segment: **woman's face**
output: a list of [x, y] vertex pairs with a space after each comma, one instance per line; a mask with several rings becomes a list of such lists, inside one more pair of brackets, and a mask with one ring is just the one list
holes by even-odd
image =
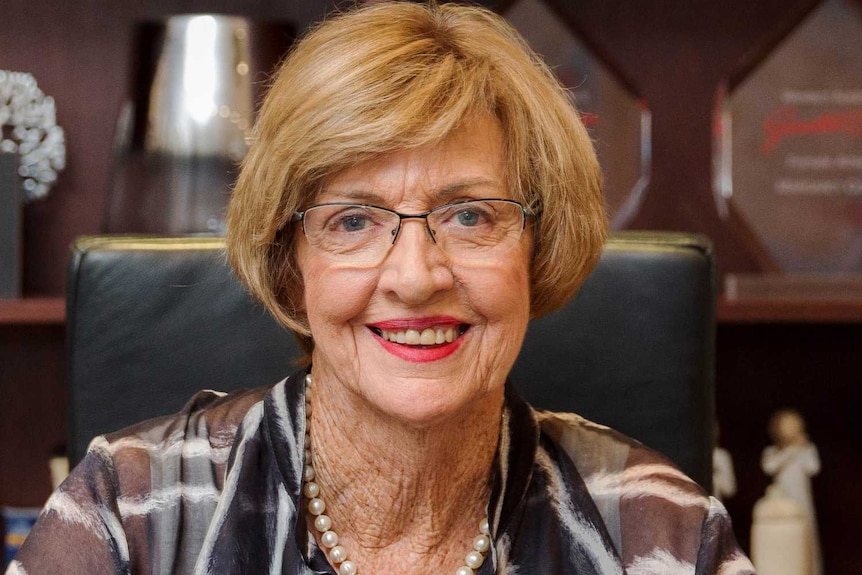
[[[517, 245], [499, 256], [467, 262], [450, 258], [430, 239], [422, 219], [404, 219], [399, 238], [378, 265], [360, 265], [338, 260], [310, 243], [298, 230], [297, 259], [304, 284], [304, 302], [315, 345], [313, 360], [315, 380], [336, 381], [335, 391], [353, 395], [378, 411], [416, 426], [429, 425], [475, 408], [478, 402], [499, 406], [503, 384], [521, 346], [529, 318], [529, 261], [532, 243], [528, 225]], [[512, 197], [505, 176], [505, 157], [502, 130], [496, 119], [481, 117], [470, 122], [441, 144], [391, 154], [356, 165], [331, 179], [314, 202], [355, 202], [386, 207], [402, 213], [416, 214], [456, 200]], [[409, 342], [419, 334], [423, 343], [433, 333], [436, 342], [428, 346]], [[436, 335], [453, 339], [437, 345]]]

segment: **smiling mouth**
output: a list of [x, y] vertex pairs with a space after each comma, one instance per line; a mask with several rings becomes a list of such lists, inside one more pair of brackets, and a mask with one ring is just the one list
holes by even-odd
[[425, 347], [445, 344], [454, 342], [464, 334], [470, 328], [469, 324], [462, 324], [455, 326], [449, 325], [428, 327], [423, 329], [387, 330], [372, 326], [368, 327], [377, 335], [387, 341], [403, 345]]

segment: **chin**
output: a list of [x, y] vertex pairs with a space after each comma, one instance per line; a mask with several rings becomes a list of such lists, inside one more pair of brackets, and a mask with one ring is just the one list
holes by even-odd
[[404, 425], [418, 429], [424, 429], [449, 423], [455, 421], [462, 421], [471, 414], [482, 401], [475, 397], [462, 397], [463, 393], [445, 392], [452, 387], [424, 379], [420, 383], [402, 383], [399, 390], [388, 389], [383, 391], [387, 397], [378, 398], [370, 397], [366, 398], [378, 412]]

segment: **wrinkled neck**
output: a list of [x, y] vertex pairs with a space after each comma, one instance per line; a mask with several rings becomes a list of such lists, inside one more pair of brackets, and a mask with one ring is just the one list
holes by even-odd
[[365, 564], [357, 558], [357, 563], [368, 573], [371, 562], [382, 566], [381, 557], [400, 557], [399, 562], [392, 565], [404, 569], [414, 562], [427, 568], [439, 561], [442, 570], [455, 570], [451, 561], [461, 561], [487, 512], [492, 468], [498, 441], [503, 400], [503, 388], [499, 393], [433, 425], [417, 427], [382, 414], [360, 398], [344, 390], [339, 383], [321, 377], [314, 380], [310, 393], [311, 411], [309, 422], [315, 469], [335, 531], [354, 557], [364, 557]]

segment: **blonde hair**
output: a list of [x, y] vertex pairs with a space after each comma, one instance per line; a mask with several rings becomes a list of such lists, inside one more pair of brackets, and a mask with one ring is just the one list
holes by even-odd
[[485, 9], [471, 6], [386, 2], [352, 10], [325, 21], [301, 39], [282, 64], [263, 103], [255, 129], [255, 138], [244, 162], [228, 210], [227, 252], [235, 271], [248, 288], [281, 323], [297, 332], [307, 352], [314, 346], [303, 310], [303, 288], [294, 255], [294, 238], [302, 229], [290, 223], [293, 213], [309, 205], [329, 178], [358, 163], [391, 152], [437, 143], [478, 114], [493, 114], [503, 127], [509, 183], [513, 196], [539, 214], [533, 231], [534, 251], [531, 273], [531, 316], [543, 316], [563, 306], [574, 294], [597, 261], [608, 228], [601, 193], [601, 178], [593, 147], [576, 110], [551, 71], [503, 18]]

